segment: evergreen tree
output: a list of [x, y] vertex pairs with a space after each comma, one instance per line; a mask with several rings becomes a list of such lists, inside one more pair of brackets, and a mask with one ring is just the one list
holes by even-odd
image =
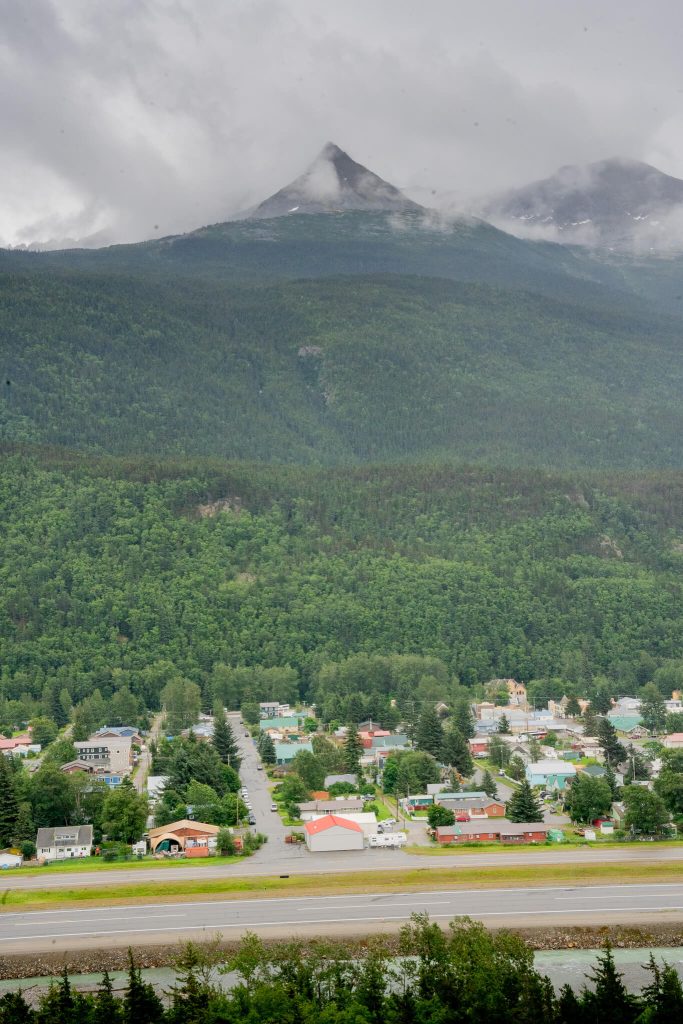
[[510, 760], [506, 770], [508, 777], [520, 782], [525, 775], [526, 768], [525, 763], [519, 755], [513, 755]]
[[109, 973], [105, 971], [94, 998], [94, 1005], [92, 1017], [92, 1024], [117, 1024], [121, 1019], [121, 1002], [113, 994], [113, 988]]
[[417, 749], [432, 754], [436, 759], [441, 759], [444, 736], [442, 724], [433, 703], [427, 702], [424, 707], [417, 721], [415, 732], [415, 744]]
[[[11, 842], [15, 846], [19, 847], [24, 843], [34, 842], [36, 838], [36, 829], [33, 817], [31, 804], [27, 801], [23, 801], [18, 806], [18, 811], [14, 826]], [[0, 807], [2, 803], [2, 797], [0, 794]], [[2, 784], [2, 780], [0, 778], [0, 788]]]
[[542, 752], [541, 745], [536, 736], [532, 736], [529, 742], [529, 754], [532, 762], [534, 763], [541, 760]]
[[470, 702], [467, 698], [460, 698], [454, 704], [452, 716], [452, 721], [466, 740], [474, 737], [475, 733], [475, 729], [474, 720], [471, 709]]
[[614, 770], [611, 765], [607, 764], [605, 766], [605, 772], [604, 779], [607, 783], [609, 785], [613, 801], [617, 800], [619, 796], [620, 788], [619, 788]]
[[150, 984], [143, 982], [140, 969], [136, 964], [131, 949], [129, 952], [128, 982], [124, 997], [122, 1019], [125, 1024], [155, 1024], [163, 1020], [164, 1013], [163, 1004]]
[[526, 778], [508, 802], [506, 808], [506, 817], [512, 822], [543, 822], [543, 812]]
[[0, 847], [10, 846], [18, 818], [19, 807], [16, 789], [15, 773], [13, 769], [12, 759], [0, 753]]
[[344, 748], [344, 766], [346, 772], [351, 773], [360, 774], [360, 761], [363, 751], [363, 747], [354, 722], [349, 722], [347, 726], [347, 731]]
[[589, 977], [594, 985], [593, 991], [584, 990], [582, 1001], [583, 1008], [589, 1012], [591, 1020], [600, 1021], [606, 1024], [632, 1024], [637, 1000], [629, 994], [623, 981], [623, 977], [616, 969], [611, 947], [608, 941]]
[[276, 753], [274, 744], [272, 739], [267, 732], [262, 732], [259, 737], [258, 748], [263, 763], [267, 765], [274, 765], [276, 762]]
[[573, 718], [579, 716], [581, 712], [580, 706], [577, 697], [574, 695], [570, 695], [568, 699], [565, 710], [566, 715]]
[[626, 755], [625, 748], [619, 740], [617, 736], [616, 730], [609, 719], [603, 717], [598, 720], [597, 737], [603, 749], [607, 764], [614, 766], [619, 764], [624, 761]]
[[499, 734], [508, 735], [510, 734], [510, 724], [508, 718], [503, 714], [498, 722], [498, 728], [497, 730]]
[[231, 726], [228, 721], [222, 703], [217, 703], [214, 710], [214, 730], [212, 740], [213, 745], [223, 763], [228, 765], [238, 772], [241, 766], [241, 760], [238, 747]]
[[642, 989], [642, 1001], [647, 1005], [643, 1013], [638, 1019], [638, 1024], [669, 1024], [674, 1021], [679, 1022], [683, 1020], [683, 988], [676, 969], [666, 962], [660, 967], [655, 960], [654, 955], [650, 953], [649, 961], [645, 967], [652, 973], [652, 981]]
[[624, 775], [624, 781], [625, 785], [629, 785], [634, 781], [644, 781], [650, 779], [651, 771], [650, 765], [643, 753], [632, 744], [629, 744], [626, 749], [626, 771]]
[[441, 756], [443, 763], [456, 769], [462, 776], [469, 777], [475, 769], [467, 741], [456, 726], [453, 725], [444, 732]]
[[582, 718], [582, 722], [584, 729], [584, 735], [593, 737], [597, 736], [599, 722], [600, 720], [592, 704], [589, 704], [583, 713]]
[[655, 735], [663, 731], [666, 725], [667, 711], [665, 700], [659, 688], [653, 683], [648, 683], [642, 690], [640, 694], [640, 713], [643, 725], [650, 732]]
[[0, 1024], [31, 1024], [37, 1019], [34, 1011], [25, 1000], [21, 991], [7, 992], [0, 997]]
[[600, 778], [594, 778], [581, 772], [573, 780], [565, 796], [565, 804], [573, 822], [589, 823], [599, 817], [609, 813], [613, 799], [611, 790], [607, 781]]
[[487, 768], [483, 773], [481, 780], [481, 788], [491, 799], [498, 799], [498, 794], [497, 787], [494, 779], [489, 770]]
[[510, 758], [510, 751], [508, 745], [496, 735], [495, 735], [491, 737], [489, 745], [489, 759], [494, 766], [500, 768], [505, 768], [509, 762]]

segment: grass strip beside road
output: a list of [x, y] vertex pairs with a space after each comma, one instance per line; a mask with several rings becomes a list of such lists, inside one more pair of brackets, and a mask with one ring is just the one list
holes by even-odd
[[37, 890], [13, 890], [9, 887], [0, 892], [0, 913], [17, 910], [42, 910], [63, 907], [110, 905], [142, 902], [182, 902], [204, 898], [208, 900], [293, 896], [325, 896], [349, 893], [366, 893], [468, 888], [513, 887], [539, 887], [560, 884], [580, 886], [610, 883], [681, 882], [681, 865], [662, 862], [626, 865], [622, 863], [585, 865], [580, 864], [479, 867], [418, 868], [393, 871], [367, 871], [326, 875], [323, 882], [319, 876], [298, 875], [287, 878], [273, 876], [221, 879], [191, 879], [180, 881], [131, 883], [84, 888]]

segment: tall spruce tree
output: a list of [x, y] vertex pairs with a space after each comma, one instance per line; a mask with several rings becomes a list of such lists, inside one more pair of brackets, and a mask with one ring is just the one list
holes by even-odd
[[427, 702], [424, 707], [418, 719], [415, 730], [415, 742], [417, 749], [431, 754], [437, 759], [441, 760], [444, 733], [441, 721], [433, 703]]
[[597, 737], [603, 749], [606, 762], [613, 767], [624, 761], [626, 754], [625, 748], [619, 740], [615, 728], [608, 718], [603, 717], [598, 720]]
[[213, 745], [223, 763], [228, 765], [238, 772], [241, 765], [241, 759], [238, 747], [231, 726], [228, 721], [222, 703], [217, 703], [214, 710], [214, 730], [212, 740]]
[[583, 1011], [588, 1011], [590, 1020], [610, 1022], [608, 1024], [633, 1024], [637, 1002], [635, 997], [629, 994], [623, 981], [623, 977], [616, 969], [611, 947], [608, 941], [589, 977], [595, 987], [592, 992], [584, 990], [582, 1002]]
[[263, 763], [267, 765], [274, 765], [276, 762], [276, 753], [274, 744], [271, 736], [266, 732], [262, 732], [259, 737], [258, 748]]
[[506, 815], [509, 821], [517, 823], [524, 822], [543, 822], [543, 812], [526, 778], [508, 802], [506, 809]]
[[360, 761], [363, 751], [363, 747], [354, 722], [349, 722], [347, 726], [347, 731], [344, 749], [344, 764], [345, 770], [349, 773], [360, 774]]
[[0, 847], [9, 846], [13, 838], [19, 811], [14, 769], [10, 758], [0, 754]]
[[495, 781], [489, 770], [487, 769], [483, 772], [480, 785], [483, 792], [484, 792], [492, 799], [498, 798], [498, 793]]
[[443, 763], [456, 769], [462, 775], [468, 777], [472, 774], [474, 767], [468, 744], [466, 740], [458, 728], [453, 725], [445, 731], [442, 746], [442, 756]]
[[454, 705], [452, 715], [452, 722], [466, 739], [474, 738], [475, 732], [474, 720], [471, 709], [470, 702], [467, 698], [459, 698]]
[[653, 683], [648, 683], [643, 688], [640, 694], [640, 713], [644, 727], [654, 735], [663, 731], [666, 725], [667, 709], [664, 697], [658, 687]]

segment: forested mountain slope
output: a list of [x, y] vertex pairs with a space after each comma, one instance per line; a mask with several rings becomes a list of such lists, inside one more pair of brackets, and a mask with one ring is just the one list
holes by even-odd
[[454, 458], [515, 465], [645, 468], [683, 465], [683, 366], [680, 323], [653, 315], [643, 307], [623, 309], [610, 292], [601, 306], [481, 285], [394, 275], [291, 281], [249, 287], [207, 280], [51, 271], [0, 276], [0, 438], [5, 441], [57, 444], [104, 452], [208, 455], [264, 461], [338, 464], [364, 461]]
[[[680, 474], [655, 477], [583, 477], [448, 467], [365, 467], [325, 470], [201, 462], [185, 463], [82, 458], [70, 453], [28, 456], [4, 454], [0, 468], [0, 531], [4, 539], [0, 574], [0, 700], [20, 701], [0, 711], [0, 723], [35, 716], [46, 687], [77, 702], [98, 687], [105, 696], [127, 687], [148, 707], [157, 707], [160, 689], [176, 674], [200, 683], [208, 703], [215, 691], [232, 703], [242, 695], [229, 688], [236, 680], [222, 666], [291, 666], [287, 686], [310, 693], [323, 665], [359, 653], [439, 658], [432, 668], [471, 684], [503, 675], [526, 679], [556, 676], [582, 686], [603, 671], [628, 690], [647, 651], [647, 671], [680, 654], [683, 617], [681, 516], [683, 480]], [[414, 691], [427, 670], [417, 659], [405, 681]], [[369, 691], [375, 685], [368, 675], [360, 688]]]

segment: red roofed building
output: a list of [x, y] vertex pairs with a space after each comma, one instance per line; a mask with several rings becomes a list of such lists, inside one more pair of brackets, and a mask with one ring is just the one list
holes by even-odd
[[313, 852], [360, 850], [364, 849], [364, 832], [358, 823], [334, 814], [329, 814], [306, 823], [304, 827], [306, 846]]

